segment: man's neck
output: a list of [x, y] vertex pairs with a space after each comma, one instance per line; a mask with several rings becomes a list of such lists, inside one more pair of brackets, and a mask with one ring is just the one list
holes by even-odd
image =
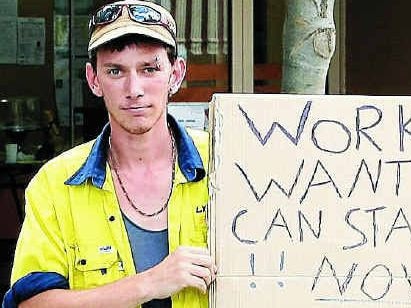
[[161, 124], [154, 127], [149, 131], [143, 134], [131, 134], [120, 128], [112, 127], [110, 147], [111, 155], [115, 155], [115, 159], [116, 159], [121, 168], [132, 168], [141, 165], [150, 165], [164, 161], [164, 160], [169, 161], [170, 157], [171, 143], [170, 132], [166, 124]]

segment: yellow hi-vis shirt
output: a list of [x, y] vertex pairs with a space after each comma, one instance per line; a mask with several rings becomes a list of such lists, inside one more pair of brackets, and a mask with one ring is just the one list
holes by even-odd
[[[13, 302], [16, 304], [45, 290], [56, 288], [85, 289], [103, 285], [136, 273], [129, 241], [117, 199], [109, 167], [106, 160], [109, 128], [107, 126], [96, 140], [76, 147], [53, 159], [44, 165], [30, 183], [26, 191], [26, 215], [17, 244], [11, 279], [11, 288], [4, 298], [3, 306]], [[208, 200], [208, 191], [206, 170], [203, 166], [208, 165], [208, 134], [200, 131], [187, 131], [169, 116], [168, 120], [173, 130], [176, 140], [178, 154], [174, 184], [168, 208], [169, 253], [175, 251], [178, 246], [206, 246], [207, 238], [206, 208]], [[208, 296], [193, 288], [187, 288], [172, 296], [172, 307], [208, 307]]]

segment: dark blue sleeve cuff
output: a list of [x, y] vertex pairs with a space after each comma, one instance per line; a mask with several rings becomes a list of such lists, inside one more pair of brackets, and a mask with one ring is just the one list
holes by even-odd
[[14, 283], [14, 285], [8, 290], [3, 299], [2, 308], [13, 308], [17, 307], [20, 303], [38, 294], [48, 290], [55, 289], [69, 289], [69, 285], [67, 279], [61, 275], [57, 273], [53, 272], [33, 272], [23, 277]]

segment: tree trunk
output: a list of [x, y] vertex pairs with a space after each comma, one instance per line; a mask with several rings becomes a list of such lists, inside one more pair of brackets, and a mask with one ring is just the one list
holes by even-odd
[[284, 23], [283, 44], [283, 66], [282, 89], [282, 93], [315, 94], [324, 94], [325, 90], [326, 78], [331, 58], [335, 49], [335, 27], [333, 15], [334, 0], [287, 0], [287, 11]]

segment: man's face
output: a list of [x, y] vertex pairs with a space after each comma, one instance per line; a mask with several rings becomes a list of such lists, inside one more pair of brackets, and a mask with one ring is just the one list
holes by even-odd
[[168, 99], [168, 93], [174, 79], [175, 72], [174, 68], [169, 61], [166, 50], [162, 45], [141, 43], [126, 46], [122, 51], [99, 50], [97, 54], [97, 70], [94, 74], [94, 81], [99, 95], [104, 97], [105, 104], [110, 116], [110, 123], [113, 129], [121, 129], [133, 134], [142, 134], [151, 130], [152, 128], [165, 123], [166, 106]]

